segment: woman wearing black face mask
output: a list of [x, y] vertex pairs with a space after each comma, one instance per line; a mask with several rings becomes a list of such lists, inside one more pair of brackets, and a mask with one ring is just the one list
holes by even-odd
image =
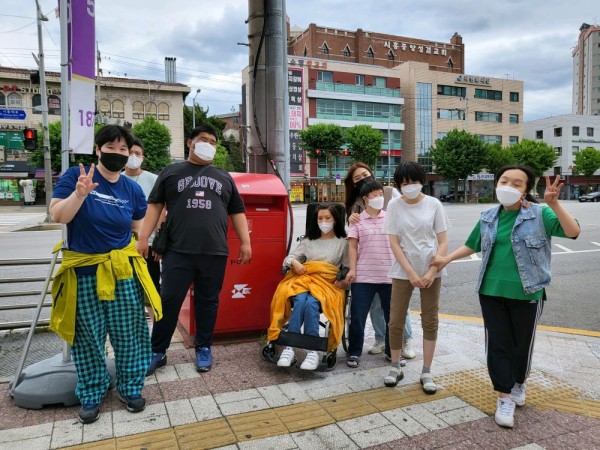
[[76, 393], [82, 404], [78, 419], [83, 423], [92, 423], [99, 418], [99, 406], [108, 391], [110, 379], [105, 363], [104, 348], [108, 333], [115, 352], [117, 371], [116, 385], [119, 399], [123, 400], [129, 412], [141, 412], [145, 407], [145, 400], [141, 395], [146, 371], [152, 356], [149, 333], [144, 310], [144, 294], [149, 298], [156, 319], [162, 317], [160, 298], [150, 277], [143, 257], [137, 251], [131, 232], [139, 232], [146, 210], [146, 197], [138, 184], [120, 174], [126, 163], [133, 140], [128, 131], [122, 127], [110, 125], [101, 129], [95, 136], [96, 151], [99, 161], [96, 167], [93, 163], [88, 171], [81, 165], [68, 169], [57, 182], [50, 205], [50, 213], [54, 222], [68, 224], [68, 249], [63, 249], [63, 261], [54, 279], [52, 291], [53, 303], [50, 328], [72, 345], [72, 354], [78, 377]]

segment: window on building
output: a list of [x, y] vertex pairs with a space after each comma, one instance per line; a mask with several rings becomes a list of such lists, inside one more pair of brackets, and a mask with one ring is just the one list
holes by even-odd
[[475, 121], [490, 122], [501, 123], [502, 121], [502, 113], [486, 112], [476, 111], [475, 114]]
[[61, 98], [55, 95], [50, 95], [47, 100], [48, 102], [48, 113], [52, 115], [60, 115], [61, 113]]
[[106, 99], [101, 99], [99, 104], [100, 110], [101, 115], [107, 117], [111, 118], [111, 106], [110, 102]]
[[587, 127], [587, 136], [589, 137], [593, 137], [594, 135], [594, 128], [592, 127]]
[[511, 145], [518, 144], [519, 140], [519, 137], [517, 136], [509, 136], [509, 145]]
[[562, 147], [554, 147], [554, 150], [557, 155], [558, 156], [562, 156]]
[[393, 61], [395, 58], [394, 54], [392, 50], [388, 50], [390, 51], [387, 54], [387, 59]]
[[372, 48], [370, 47], [369, 47], [366, 53], [366, 56], [369, 58], [374, 58], [374, 52]]
[[554, 128], [554, 136], [557, 137], [561, 137], [562, 135], [562, 128], [560, 127], [556, 128]]
[[306, 45], [305, 44], [304, 49], [303, 55], [306, 57], [308, 54], [308, 50]]
[[452, 60], [450, 57], [447, 62], [447, 66], [449, 69], [453, 69], [454, 65]]
[[465, 111], [462, 109], [438, 109], [438, 113], [437, 115], [438, 119], [446, 119], [461, 120], [465, 120]]
[[475, 93], [474, 98], [493, 100], [502, 100], [502, 91], [491, 90], [483, 89], [475, 89]]
[[327, 82], [333, 82], [333, 72], [327, 71], [318, 71], [317, 74], [317, 79], [318, 81]]
[[490, 144], [494, 144], [499, 143], [497, 144], [502, 144], [502, 136], [500, 135], [478, 135], [484, 142]]
[[574, 155], [579, 152], [579, 146], [572, 146], [572, 154]]
[[510, 92], [510, 96], [509, 97], [511, 102], [518, 102], [519, 100], [519, 92]]
[[132, 105], [132, 115], [133, 119], [138, 119], [143, 120], [144, 116], [144, 105], [143, 103], [139, 101], [135, 101]]
[[442, 139], [447, 136], [448, 132], [438, 132], [437, 135], [437, 139]]
[[355, 84], [359, 86], [364, 86], [365, 84], [365, 79], [364, 75], [356, 75], [355, 78]]
[[0, 92], [0, 106], [6, 106], [6, 98], [4, 94]]
[[343, 52], [343, 56], [347, 57], [351, 57], [351, 51], [348, 45], [347, 44], [344, 48]]
[[146, 117], [151, 116], [155, 118], [156, 120], [157, 116], [157, 107], [155, 103], [153, 102], [147, 102], [145, 106], [145, 115]]
[[572, 135], [575, 136], [579, 136], [579, 127], [577, 126], [573, 126], [572, 129]]
[[519, 122], [519, 115], [517, 114], [510, 114], [509, 117], [509, 122], [514, 124], [518, 124]]
[[115, 118], [124, 118], [124, 102], [118, 99], [112, 102], [112, 117]]
[[562, 166], [555, 166], [554, 169], [554, 175], [556, 176], [561, 175], [562, 171]]
[[322, 54], [329, 54], [329, 48], [326, 42], [324, 42], [321, 48]]
[[33, 114], [41, 114], [41, 94], [34, 94], [32, 97], [32, 110]]
[[373, 86], [382, 88], [386, 88], [387, 86], [387, 79], [384, 77], [373, 77]]
[[[166, 121], [169, 120], [169, 106], [168, 104], [163, 102], [158, 105], [158, 119], [162, 121]], [[234, 123], [238, 123], [238, 118], [234, 117], [233, 121]]]
[[543, 139], [543, 130], [536, 130], [536, 139]]
[[22, 106], [22, 98], [20, 94], [16, 93], [13, 92], [8, 95], [8, 107], [18, 107]]
[[438, 85], [437, 87], [437, 91], [438, 95], [443, 95], [454, 96], [465, 97], [466, 95], [466, 88], [464, 87], [450, 86], [442, 85]]

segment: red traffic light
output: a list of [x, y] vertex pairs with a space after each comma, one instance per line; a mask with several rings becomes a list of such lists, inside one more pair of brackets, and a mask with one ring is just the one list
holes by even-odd
[[25, 128], [23, 131], [23, 135], [24, 139], [23, 143], [26, 150], [36, 150], [37, 148], [37, 130], [35, 129], [29, 128]]
[[34, 139], [35, 137], [35, 130], [31, 129], [25, 129], [23, 133], [24, 133], [24, 139]]

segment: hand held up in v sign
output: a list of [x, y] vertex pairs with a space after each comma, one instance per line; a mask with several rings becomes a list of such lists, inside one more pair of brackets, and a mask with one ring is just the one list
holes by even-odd
[[553, 206], [558, 202], [559, 196], [561, 190], [564, 185], [561, 181], [561, 177], [557, 175], [553, 183], [551, 185], [549, 176], [545, 176], [546, 184], [546, 189], [544, 195], [544, 200], [548, 206]]
[[89, 193], [97, 187], [98, 183], [93, 183], [93, 177], [95, 170], [95, 165], [92, 163], [89, 170], [87, 174], [86, 174], [84, 166], [80, 162], [79, 166], [80, 170], [80, 175], [76, 184], [75, 192], [76, 196], [80, 199], [85, 199]]

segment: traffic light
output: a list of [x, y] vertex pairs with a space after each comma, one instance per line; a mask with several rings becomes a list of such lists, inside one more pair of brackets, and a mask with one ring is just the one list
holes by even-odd
[[35, 129], [29, 128], [25, 128], [23, 131], [24, 141], [23, 139], [24, 145], [24, 149], [29, 150], [36, 150], [38, 146], [37, 143], [37, 130]]

